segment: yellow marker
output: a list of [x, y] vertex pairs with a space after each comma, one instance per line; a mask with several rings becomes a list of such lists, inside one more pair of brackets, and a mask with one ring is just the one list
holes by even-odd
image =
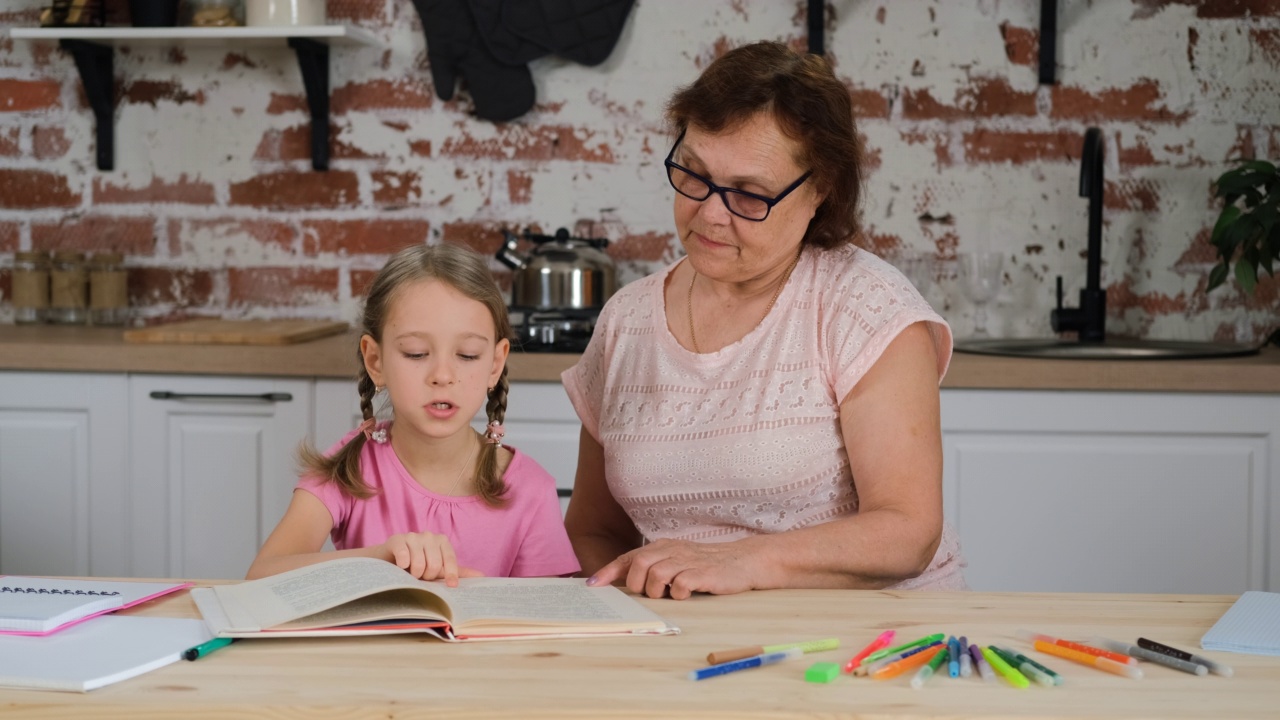
[[1017, 688], [1024, 689], [1028, 688], [1030, 684], [1029, 680], [1018, 671], [1010, 666], [996, 653], [989, 647], [982, 647], [981, 651], [988, 664], [1004, 677], [1009, 684]]

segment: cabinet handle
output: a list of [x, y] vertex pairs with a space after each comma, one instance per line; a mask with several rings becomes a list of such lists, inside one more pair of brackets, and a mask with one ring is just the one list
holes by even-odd
[[283, 402], [292, 401], [293, 397], [290, 393], [277, 392], [273, 393], [250, 394], [190, 393], [177, 393], [169, 391], [151, 391], [149, 395], [152, 399], [165, 400], [227, 400], [244, 401]]
[[561, 488], [557, 488], [557, 496], [560, 498], [567, 498], [571, 497], [572, 493], [572, 489]]

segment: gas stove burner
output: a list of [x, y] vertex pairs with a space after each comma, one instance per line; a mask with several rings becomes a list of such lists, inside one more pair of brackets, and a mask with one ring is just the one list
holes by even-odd
[[512, 316], [516, 337], [516, 348], [528, 352], [580, 353], [585, 350], [591, 338], [598, 312], [585, 313], [581, 311], [527, 312], [513, 311]]

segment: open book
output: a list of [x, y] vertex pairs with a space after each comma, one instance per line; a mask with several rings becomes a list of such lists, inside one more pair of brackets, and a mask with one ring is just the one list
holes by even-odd
[[166, 583], [83, 579], [79, 580], [20, 576], [0, 576], [0, 634], [46, 635], [95, 616], [132, 606], [165, 594], [189, 587], [191, 583]]
[[421, 581], [391, 563], [371, 558], [339, 558], [253, 581], [193, 590], [193, 598], [213, 634], [218, 637], [276, 637], [362, 635], [400, 632], [428, 632], [450, 641], [614, 635], [678, 634], [678, 630], [615, 587], [587, 587], [582, 579], [544, 578], [463, 578], [457, 588], [449, 588], [441, 581]]

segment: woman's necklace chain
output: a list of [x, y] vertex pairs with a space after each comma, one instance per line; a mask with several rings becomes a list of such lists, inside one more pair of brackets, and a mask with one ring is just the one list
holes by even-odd
[[[690, 333], [692, 348], [695, 354], [701, 354], [697, 339], [693, 321], [692, 302], [694, 283], [698, 274], [691, 266], [692, 274], [687, 293], [687, 320]], [[761, 320], [767, 317], [788, 281], [791, 274], [798, 262], [801, 252], [798, 251], [789, 266], [783, 278], [776, 288], [762, 316]]]

